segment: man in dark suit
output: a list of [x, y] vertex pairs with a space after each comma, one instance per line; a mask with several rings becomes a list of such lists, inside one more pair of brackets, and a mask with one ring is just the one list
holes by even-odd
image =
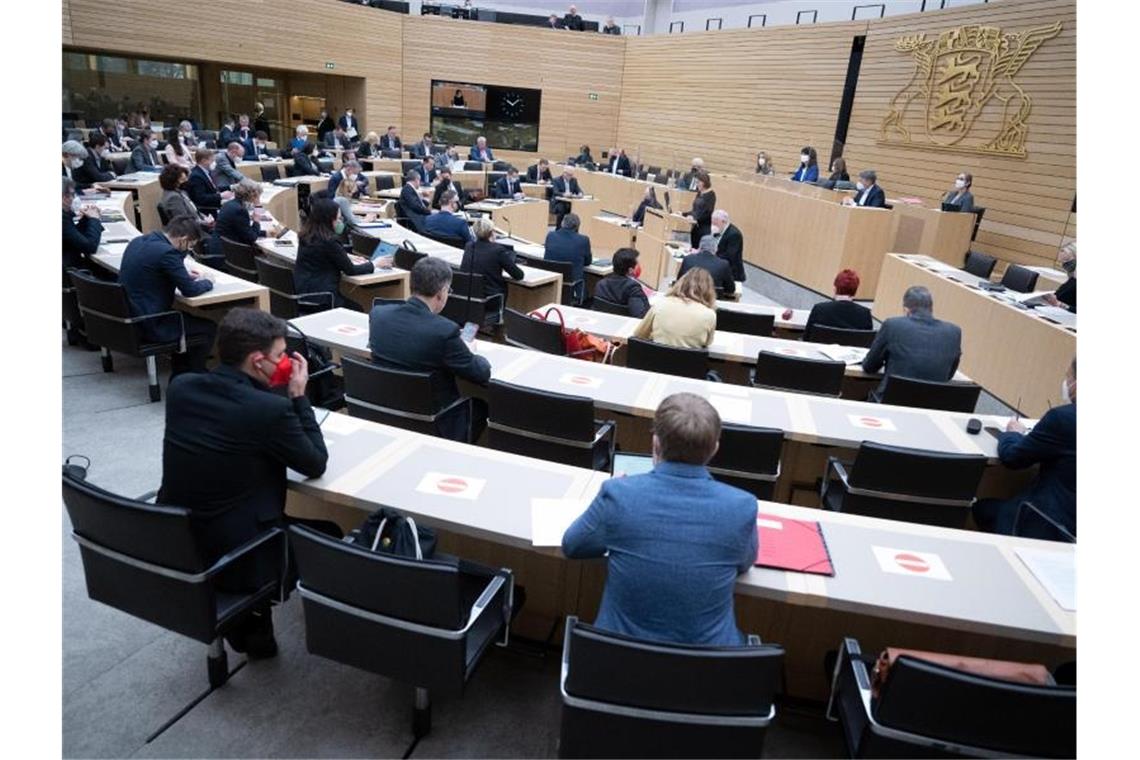
[[1017, 534], [1026, 537], [1060, 541], [1062, 534], [1046, 520], [1051, 521], [1076, 538], [1077, 421], [1076, 398], [1076, 358], [1062, 382], [1062, 398], [1066, 403], [1052, 408], [1043, 416], [1030, 433], [1017, 418], [1012, 418], [998, 441], [998, 456], [1003, 465], [1011, 469], [1024, 469], [1035, 464], [1041, 465], [1037, 477], [1026, 491], [1009, 500], [981, 499], [973, 505], [974, 520], [982, 530], [1009, 535], [1013, 533], [1022, 502], [1030, 502], [1041, 514], [1026, 510]]
[[516, 196], [521, 197], [523, 194], [517, 168], [510, 166], [505, 175], [496, 181], [492, 189], [492, 198], [514, 199]]
[[238, 138], [235, 126], [236, 118], [233, 114], [229, 114], [218, 134], [217, 146], [223, 149]]
[[728, 262], [732, 272], [732, 276], [735, 281], [743, 282], [747, 279], [743, 262], [743, 237], [739, 229], [732, 224], [728, 212], [722, 209], [716, 209], [711, 218], [711, 233], [717, 240], [717, 256]]
[[420, 178], [420, 185], [425, 186], [429, 185], [435, 181], [439, 173], [435, 166], [434, 158], [430, 155], [421, 158], [420, 166], [416, 170]]
[[[485, 357], [474, 354], [461, 338], [459, 325], [440, 315], [447, 301], [452, 278], [452, 268], [443, 259], [429, 256], [416, 262], [410, 274], [411, 297], [404, 303], [378, 305], [371, 310], [369, 344], [373, 362], [394, 369], [432, 373], [432, 395], [436, 410], [442, 410], [460, 398], [455, 376], [483, 385], [490, 381], [491, 365]], [[437, 422], [437, 434], [450, 439], [467, 442], [478, 439], [486, 425], [487, 407], [480, 399], [472, 399], [470, 416], [467, 405], [462, 405]]]
[[354, 140], [358, 139], [359, 133], [359, 124], [354, 115], [353, 108], [348, 108], [345, 112], [338, 120], [338, 126], [342, 129], [349, 140]]
[[869, 400], [877, 402], [881, 400], [888, 376], [895, 375], [927, 381], [946, 382], [952, 378], [957, 369], [961, 354], [961, 329], [956, 325], [933, 318], [933, 304], [930, 290], [921, 286], [912, 286], [905, 292], [903, 302], [906, 316], [889, 318], [883, 322], [862, 364], [863, 371], [873, 375], [883, 369], [884, 377], [878, 388], [871, 393]]
[[615, 35], [619, 36], [622, 34], [621, 27], [616, 24], [613, 17], [609, 16], [601, 30], [603, 34]]
[[[93, 204], [83, 206], [77, 223], [72, 205], [76, 195], [76, 182], [70, 178], [62, 177], [62, 208], [63, 216], [62, 239], [62, 267], [90, 268], [89, 256], [97, 252], [103, 228], [98, 207]], [[68, 278], [64, 273], [64, 284], [69, 285]]]
[[207, 149], [199, 148], [194, 151], [195, 166], [190, 171], [187, 179], [186, 192], [190, 199], [201, 212], [207, 214], [214, 214], [221, 206], [223, 201], [230, 197], [228, 191], [224, 196], [219, 189], [210, 174], [209, 168], [214, 159], [214, 152]]
[[677, 185], [678, 188], [689, 190], [696, 190], [697, 179], [699, 174], [704, 170], [705, 172], [703, 159], [696, 157], [692, 160], [690, 171], [683, 175]]
[[248, 160], [256, 160], [255, 132], [250, 123], [250, 117], [246, 114], [240, 114], [238, 120], [238, 125], [235, 135], [235, 140], [241, 144], [244, 150], [244, 157]]
[[320, 118], [317, 127], [317, 139], [319, 143], [323, 143], [327, 134], [335, 129], [336, 123], [329, 115], [327, 109], [322, 109], [320, 113]]
[[717, 256], [717, 239], [712, 235], [706, 235], [700, 238], [698, 252], [685, 256], [681, 264], [678, 274], [678, 279], [692, 268], [702, 268], [709, 272], [718, 291], [731, 296], [735, 291], [735, 284], [729, 262]]
[[[156, 231], [134, 238], [125, 249], [120, 266], [119, 280], [126, 292], [132, 317], [169, 312], [173, 309], [175, 290], [187, 298], [201, 295], [213, 289], [213, 280], [192, 270], [188, 271], [184, 261], [186, 254], [199, 239], [201, 226], [196, 217], [180, 216], [169, 221], [162, 231]], [[186, 371], [203, 372], [213, 344], [215, 329], [213, 321], [181, 312], [163, 317], [144, 321], [142, 327], [144, 337], [148, 342], [165, 343], [178, 341], [185, 335], [186, 349], [171, 356], [172, 378]]]
[[441, 206], [438, 213], [430, 214], [424, 218], [424, 231], [431, 236], [455, 238], [465, 243], [475, 240], [465, 219], [458, 212], [458, 199], [454, 192], [450, 191], [444, 193], [441, 199]]
[[547, 159], [541, 158], [537, 164], [530, 166], [527, 170], [527, 183], [551, 182], [552, 177]]
[[582, 191], [574, 175], [574, 168], [567, 165], [560, 176], [553, 180], [550, 204], [550, 211], [556, 215], [556, 227], [561, 227], [564, 216], [570, 211], [572, 205], [563, 198], [570, 197], [582, 197]]
[[92, 134], [87, 146], [87, 155], [82, 166], [73, 172], [73, 179], [80, 188], [87, 188], [99, 183], [113, 180], [115, 175], [109, 161], [104, 156], [106, 149], [106, 137], [101, 133], [96, 132]]
[[563, 19], [563, 24], [564, 28], [574, 31], [581, 31], [584, 29], [583, 20], [579, 14], [575, 5], [571, 5], [568, 10]]
[[883, 208], [886, 204], [885, 193], [877, 184], [877, 176], [874, 170], [865, 170], [859, 173], [859, 181], [857, 185], [858, 192], [854, 198], [847, 201], [848, 205]]
[[859, 275], [853, 270], [845, 269], [839, 272], [834, 281], [835, 300], [821, 302], [813, 306], [805, 325], [805, 339], [810, 339], [811, 328], [816, 325], [855, 330], [873, 330], [872, 314], [868, 308], [854, 302], [853, 298], [857, 291], [860, 283]]
[[608, 158], [608, 162], [605, 169], [607, 173], [615, 174], [628, 177], [631, 176], [631, 162], [622, 150], [616, 147], [611, 149]]
[[436, 149], [432, 137], [430, 133], [424, 133], [423, 138], [420, 142], [415, 143], [412, 147], [413, 155], [421, 159], [426, 156], [434, 155]]
[[426, 217], [432, 213], [431, 209], [425, 204], [420, 193], [420, 181], [418, 171], [410, 170], [405, 176], [405, 184], [401, 191], [398, 203], [399, 208], [412, 224], [415, 230], [422, 231]]
[[390, 125], [385, 135], [381, 137], [380, 147], [383, 155], [396, 158], [401, 157], [402, 144], [395, 127]]
[[584, 299], [584, 268], [592, 263], [591, 243], [588, 237], [579, 233], [580, 220], [576, 214], [566, 213], [562, 219], [559, 228], [548, 233], [545, 242], [544, 260], [566, 262], [572, 265], [571, 281], [577, 282], [574, 292], [575, 303], [581, 303]]
[[151, 131], [143, 131], [140, 136], [139, 142], [132, 151], [130, 159], [130, 169], [134, 172], [155, 171], [161, 164], [156, 147], [157, 140]]
[[644, 290], [638, 278], [641, 272], [638, 262], [638, 251], [633, 248], [622, 248], [616, 251], [612, 259], [613, 272], [602, 279], [595, 285], [594, 300], [602, 299], [611, 303], [626, 306], [629, 316], [640, 319], [649, 311], [650, 306]]
[[547, 24], [547, 28], [552, 29], [563, 29], [565, 28], [562, 20], [558, 18], [556, 14], [553, 13], [549, 16]]
[[[304, 356], [286, 354], [286, 322], [265, 312], [245, 307], [229, 310], [218, 329], [219, 366], [211, 372], [179, 376], [168, 386], [163, 454], [163, 476], [157, 502], [188, 508], [195, 514], [192, 527], [207, 561], [213, 561], [275, 527], [298, 521], [333, 534], [336, 529], [284, 516], [288, 468], [310, 479], [323, 475], [328, 457], [324, 439], [305, 393], [309, 371]], [[218, 580], [226, 591], [255, 591], [280, 576], [280, 543], [271, 542], [261, 550], [255, 550]], [[277, 652], [268, 600], [232, 626], [225, 636], [234, 649], [253, 658], [271, 657]]]
[[108, 147], [112, 152], [126, 152], [128, 149], [128, 138], [124, 135], [119, 133], [115, 120], [110, 118], [105, 118], [101, 124], [101, 132], [106, 139]]
[[491, 162], [495, 160], [492, 149], [487, 144], [485, 136], [479, 136], [469, 152], [469, 161]]
[[448, 191], [454, 191], [460, 202], [460, 207], [462, 207], [463, 191], [460, 183], [452, 180], [451, 169], [445, 166], [439, 170], [439, 180], [437, 184], [430, 204], [432, 209], [439, 209], [443, 195]]
[[325, 140], [325, 146], [329, 148], [347, 150], [351, 147], [351, 143], [343, 128], [338, 124], [334, 130], [326, 135]]

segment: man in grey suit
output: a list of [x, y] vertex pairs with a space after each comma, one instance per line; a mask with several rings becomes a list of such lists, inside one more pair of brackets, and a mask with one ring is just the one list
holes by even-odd
[[876, 373], [885, 365], [883, 382], [870, 394], [869, 400], [879, 402], [887, 382], [886, 376], [894, 375], [929, 381], [946, 382], [952, 378], [957, 369], [961, 354], [961, 329], [956, 325], [935, 319], [933, 315], [933, 304], [930, 290], [921, 286], [912, 286], [904, 293], [903, 304], [907, 316], [889, 318], [883, 322], [861, 366], [866, 373]]
[[237, 163], [243, 159], [245, 151], [242, 143], [233, 140], [224, 151], [218, 151], [215, 155], [214, 181], [219, 189], [224, 190], [241, 182], [246, 177], [237, 167]]

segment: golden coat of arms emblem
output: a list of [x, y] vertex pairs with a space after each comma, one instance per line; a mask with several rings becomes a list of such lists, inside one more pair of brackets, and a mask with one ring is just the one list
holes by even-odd
[[[895, 50], [913, 55], [916, 69], [910, 80], [891, 100], [889, 112], [881, 124], [879, 142], [928, 149], [1024, 157], [1032, 100], [1014, 78], [1040, 46], [1060, 33], [1063, 24], [1056, 23], [1016, 33], [1003, 33], [999, 27], [974, 25], [944, 31], [935, 39], [928, 39], [926, 33], [901, 37], [894, 43]], [[991, 109], [994, 117], [979, 125], [979, 116]]]

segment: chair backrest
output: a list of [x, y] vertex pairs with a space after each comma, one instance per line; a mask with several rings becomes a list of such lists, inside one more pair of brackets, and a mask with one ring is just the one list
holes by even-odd
[[395, 181], [395, 177], [391, 175], [385, 174], [383, 175], [375, 175], [375, 182], [377, 190], [394, 189], [396, 186]]
[[573, 269], [573, 264], [570, 262], [557, 261], [534, 257], [526, 257], [526, 265], [531, 267], [559, 273], [563, 275], [563, 285], [572, 283]]
[[115, 174], [118, 175], [126, 174], [128, 169], [129, 159], [128, 157], [115, 157], [111, 159], [112, 166]]
[[433, 380], [431, 373], [399, 370], [345, 356], [342, 363], [346, 404], [350, 415], [426, 434], [435, 435], [436, 410], [432, 392]]
[[[300, 312], [296, 295], [294, 276], [293, 270], [286, 266], [270, 262], [267, 257], [258, 257], [255, 262], [259, 283], [269, 289], [271, 313], [278, 317], [288, 320], [299, 316]], [[326, 301], [322, 305], [329, 309], [332, 305]]]
[[716, 310], [716, 330], [763, 337], [769, 337], [773, 334], [775, 316], [770, 314], [759, 314], [720, 308]]
[[562, 679], [563, 709], [559, 745], [561, 757], [635, 757], [760, 756], [764, 732], [774, 712], [773, 702], [782, 681], [784, 651], [781, 646], [753, 644], [736, 647], [704, 647], [645, 641], [609, 632], [581, 623], [573, 616], [567, 621], [563, 652]]
[[663, 373], [683, 377], [704, 379], [708, 371], [708, 351], [704, 349], [694, 349], [673, 347], [638, 338], [632, 337], [628, 339], [626, 361], [627, 367]]
[[501, 170], [496, 170], [488, 173], [486, 179], [488, 188], [493, 188], [495, 184], [500, 179], [506, 176], [506, 172]]
[[209, 567], [194, 537], [191, 511], [184, 508], [154, 505], [119, 496], [66, 474], [63, 478], [63, 498], [81, 554], [89, 597], [93, 599], [168, 629], [207, 643], [215, 637], [216, 619], [214, 591], [204, 579], [193, 579]]
[[273, 182], [281, 178], [279, 166], [275, 165], [271, 165], [267, 166], [261, 166], [260, 171], [262, 182]]
[[626, 316], [630, 316], [628, 305], [618, 304], [596, 296], [593, 299], [591, 308], [601, 312]]
[[[1034, 757], [1074, 757], [1076, 752], [1076, 688], [1071, 686], [1033, 685], [984, 677], [903, 655], [896, 659], [880, 691], [874, 718], [883, 726], [967, 747], [988, 750], [995, 753]], [[923, 754], [912, 749], [915, 755]]]
[[414, 267], [415, 263], [422, 259], [427, 257], [428, 254], [410, 249], [402, 245], [393, 253], [393, 262], [395, 267], [409, 271]]
[[981, 278], [988, 280], [992, 274], [997, 262], [996, 258], [983, 253], [972, 251], [966, 252], [964, 268], [969, 273]]
[[163, 205], [160, 202], [156, 207], [157, 212], [161, 223], [164, 228], [168, 224], [170, 220], [170, 216]]
[[716, 454], [708, 464], [708, 468], [716, 478], [754, 494], [759, 498], [770, 499], [774, 490], [775, 481], [780, 471], [780, 462], [784, 434], [783, 430], [722, 423], [720, 443]]
[[1038, 273], [1025, 267], [1015, 264], [1010, 264], [1003, 275], [1001, 284], [1007, 288], [1019, 292], [1028, 293], [1034, 290], [1038, 277]]
[[256, 265], [257, 251], [253, 246], [232, 240], [221, 236], [221, 244], [227, 267], [233, 275], [252, 282], [257, 282], [257, 270]]
[[499, 174], [499, 176], [503, 176], [508, 170], [510, 166], [510, 163], [506, 161], [497, 160], [492, 163], [492, 171]]
[[464, 161], [464, 171], [482, 171], [483, 167], [483, 163], [478, 161]]
[[839, 397], [842, 385], [846, 370], [846, 363], [838, 361], [820, 360], [792, 356], [761, 350], [757, 357], [755, 372], [755, 382], [757, 386]]
[[492, 426], [506, 427], [570, 441], [592, 442], [594, 438], [594, 403], [591, 398], [550, 392], [511, 384], [492, 379], [488, 389], [489, 417]]
[[485, 298], [485, 281], [482, 274], [453, 270], [453, 276], [449, 298], [459, 296], [464, 298], [481, 299]]
[[567, 355], [560, 325], [556, 322], [549, 322], [523, 313], [507, 307], [504, 312], [505, 341], [510, 345], [533, 349], [557, 355]]
[[405, 177], [408, 171], [418, 170], [422, 165], [422, 161], [417, 159], [401, 160], [401, 174]]
[[986, 458], [981, 455], [949, 454], [891, 446], [864, 441], [858, 450], [848, 478], [849, 487], [843, 498], [841, 511], [919, 523], [963, 528], [986, 466]]
[[981, 390], [980, 386], [973, 383], [941, 382], [921, 380], [891, 374], [886, 380], [886, 385], [882, 394], [881, 403], [885, 404], [968, 413], [973, 412], [977, 405]]
[[868, 330], [862, 330], [832, 327], [813, 323], [809, 329], [805, 331], [804, 341], [825, 344], [837, 344], [846, 346], [867, 348], [871, 346], [877, 333], [874, 329]]
[[447, 235], [431, 231], [425, 227], [422, 234], [430, 239], [451, 247], [462, 250], [468, 241], [466, 239], [456, 236]]
[[333, 172], [335, 162], [333, 158], [323, 158], [325, 157], [317, 159], [317, 165], [318, 169], [321, 173], [330, 174]]
[[479, 274], [454, 271], [450, 294], [441, 314], [462, 327], [469, 322], [483, 327], [500, 323], [503, 303], [503, 296], [498, 294], [488, 297], [485, 293], [483, 276]]
[[379, 239], [350, 230], [349, 236], [353, 252], [366, 257], [371, 257], [380, 243]]
[[129, 301], [125, 289], [118, 283], [100, 280], [85, 272], [72, 269], [69, 272], [80, 311], [83, 315], [87, 340], [93, 344], [124, 353], [136, 355], [143, 340], [138, 325], [127, 321], [131, 318]]

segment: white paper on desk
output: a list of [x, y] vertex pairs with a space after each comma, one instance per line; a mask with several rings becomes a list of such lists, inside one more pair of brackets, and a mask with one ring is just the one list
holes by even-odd
[[748, 399], [740, 399], [717, 395], [710, 395], [707, 400], [716, 409], [723, 421], [747, 424], [751, 422], [752, 412], [752, 401]]
[[1060, 607], [1068, 611], [1076, 611], [1075, 553], [1044, 550], [1017, 546], [1014, 551], [1020, 559]]
[[841, 361], [847, 364], [852, 364], [861, 363], [867, 352], [866, 349], [842, 346], [835, 344], [823, 347], [819, 349], [820, 353], [832, 361]]
[[531, 534], [532, 545], [538, 547], [561, 547], [564, 533], [577, 517], [584, 513], [589, 505], [589, 501], [580, 499], [567, 499], [533, 498], [531, 502], [532, 529]]

